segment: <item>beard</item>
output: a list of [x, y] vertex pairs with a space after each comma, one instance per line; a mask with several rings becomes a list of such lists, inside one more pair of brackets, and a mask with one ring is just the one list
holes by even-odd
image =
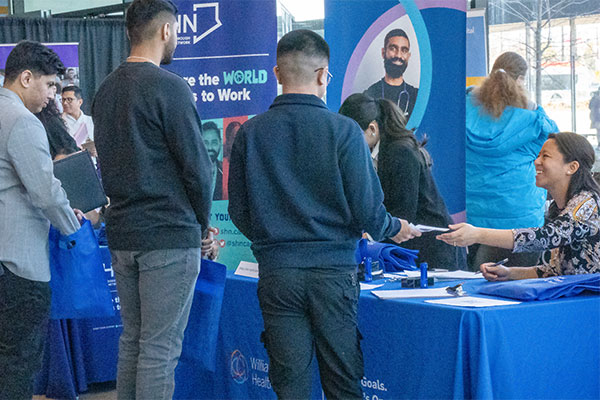
[[170, 44], [166, 46], [161, 61], [161, 65], [167, 65], [171, 63], [173, 59], [174, 54], [176, 47], [176, 43], [172, 44]]
[[208, 151], [209, 157], [214, 166], [217, 163], [218, 159], [218, 152], [210, 151]]
[[[387, 75], [393, 78], [398, 78], [402, 76], [405, 71], [407, 67], [407, 63], [403, 60], [399, 58], [393, 58], [387, 59], [387, 57], [384, 61], [384, 67]], [[400, 61], [402, 63], [399, 65], [395, 64], [396, 61]]]

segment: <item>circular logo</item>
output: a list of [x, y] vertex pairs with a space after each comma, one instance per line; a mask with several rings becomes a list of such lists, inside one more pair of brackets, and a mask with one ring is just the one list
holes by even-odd
[[236, 383], [241, 384], [245, 382], [248, 378], [248, 365], [246, 360], [242, 353], [238, 350], [236, 350], [231, 354], [230, 363], [230, 371], [233, 379]]

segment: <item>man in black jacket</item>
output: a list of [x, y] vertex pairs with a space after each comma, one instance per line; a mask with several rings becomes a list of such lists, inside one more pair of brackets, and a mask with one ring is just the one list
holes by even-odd
[[259, 264], [258, 295], [265, 326], [263, 338], [270, 360], [269, 377], [279, 399], [297, 399], [310, 397], [312, 371], [310, 366], [315, 349], [325, 395], [331, 399], [347, 398], [362, 399], [360, 380], [363, 375], [363, 362], [357, 325], [357, 306], [359, 290], [354, 253], [357, 241], [365, 230], [377, 239], [390, 237], [399, 242], [421, 235], [406, 223], [388, 214], [383, 205], [383, 196], [362, 131], [355, 121], [328, 110], [321, 99], [325, 94], [330, 75], [328, 70], [329, 46], [318, 34], [307, 30], [296, 30], [285, 35], [278, 44], [275, 73], [283, 91], [275, 100], [268, 111], [249, 120], [239, 130], [232, 149], [229, 180], [229, 211], [233, 222], [252, 243], [252, 250]]
[[127, 60], [105, 79], [95, 97], [92, 113], [96, 129], [95, 137], [104, 186], [111, 203], [106, 212], [106, 230], [121, 303], [121, 315], [124, 328], [120, 339], [117, 384], [118, 398], [171, 399], [174, 389], [174, 370], [180, 353], [183, 334], [188, 319], [195, 282], [200, 268], [202, 240], [208, 229], [212, 195], [211, 162], [201, 136], [201, 123], [190, 88], [184, 80], [158, 66], [171, 62], [177, 41], [176, 7], [168, 0], [135, 0], [128, 9], [126, 22], [131, 45], [131, 53]]

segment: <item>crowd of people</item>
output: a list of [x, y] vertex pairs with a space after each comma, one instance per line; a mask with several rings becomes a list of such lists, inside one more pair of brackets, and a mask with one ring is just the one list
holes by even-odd
[[[488, 78], [479, 86], [466, 91], [467, 222], [454, 223], [436, 185], [426, 138], [420, 140], [406, 125], [417, 91], [401, 79], [411, 53], [409, 39], [401, 29], [390, 32], [381, 51], [387, 73], [377, 87], [347, 97], [337, 113], [329, 110], [323, 100], [329, 83], [329, 45], [317, 34], [308, 30], [291, 31], [279, 40], [274, 74], [283, 90], [268, 110], [243, 123], [231, 123], [224, 129], [211, 121], [202, 123], [190, 88], [183, 79], [159, 66], [170, 63], [177, 45], [177, 8], [168, 0], [134, 0], [126, 13], [126, 25], [131, 47], [129, 58], [103, 81], [95, 96], [90, 117], [82, 113], [82, 94], [71, 70], [61, 91], [62, 114], [57, 103], [57, 75], [66, 70], [55, 52], [36, 42], [24, 41], [15, 46], [6, 63], [4, 88], [0, 88], [0, 362], [0, 399], [31, 398], [33, 374], [39, 366], [44, 326], [49, 310], [48, 229], [50, 222], [66, 235], [77, 231], [82, 212], [72, 209], [52, 170], [52, 160], [82, 149], [89, 150], [101, 167], [102, 181], [111, 203], [103, 217], [120, 299], [123, 330], [119, 345], [117, 397], [171, 399], [174, 389], [174, 376], [202, 257], [218, 257], [210, 221], [211, 201], [228, 197], [231, 220], [252, 243], [252, 251], [259, 264], [258, 298], [265, 326], [262, 338], [270, 360], [269, 378], [279, 399], [309, 398], [314, 352], [317, 356], [325, 397], [362, 399], [363, 358], [357, 322], [357, 306], [360, 290], [354, 256], [356, 243], [363, 233], [420, 251], [419, 258], [435, 268], [480, 269], [486, 279], [493, 281], [600, 272], [600, 188], [591, 175], [596, 153], [586, 139], [574, 133], [561, 132], [540, 106], [530, 101], [523, 84], [528, 65], [517, 53], [503, 53], [496, 61]], [[409, 96], [392, 101], [384, 98], [383, 92], [402, 85]], [[444, 234], [421, 233], [412, 223], [451, 228]], [[489, 263], [508, 256], [507, 266]], [[473, 244], [468, 258], [464, 248]]]

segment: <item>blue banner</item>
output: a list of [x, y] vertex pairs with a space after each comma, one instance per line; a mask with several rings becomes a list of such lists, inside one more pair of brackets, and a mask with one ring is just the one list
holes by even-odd
[[487, 32], [485, 16], [485, 10], [481, 9], [471, 10], [467, 13], [466, 40], [468, 51], [466, 55], [466, 68], [467, 86], [477, 85], [486, 77], [488, 70], [487, 41]]
[[356, 92], [376, 91], [385, 73], [383, 48], [385, 36], [393, 30], [401, 29], [406, 36], [408, 58], [403, 76], [407, 88], [395, 94], [394, 100], [409, 113], [408, 128], [416, 128], [416, 133], [421, 139], [425, 134], [430, 138], [427, 147], [434, 160], [433, 175], [450, 212], [455, 220], [464, 220], [465, 195], [465, 58], [466, 4], [464, 0], [403, 0], [359, 1], [325, 0], [325, 36], [331, 48], [330, 69], [334, 77], [328, 89], [327, 101], [330, 109], [337, 110], [345, 98]]
[[216, 237], [221, 247], [218, 261], [235, 270], [240, 261], [254, 261], [249, 242], [237, 229], [231, 221], [227, 211], [228, 201], [227, 185], [231, 145], [240, 126], [252, 116], [267, 110], [277, 93], [277, 83], [272, 70], [276, 63], [277, 25], [275, 0], [229, 0], [214, 2], [178, 0], [174, 2], [178, 8], [178, 44], [172, 64], [166, 68], [183, 77], [189, 84], [197, 102], [197, 108], [202, 119], [204, 140], [214, 165], [214, 199], [210, 223], [220, 231]]

